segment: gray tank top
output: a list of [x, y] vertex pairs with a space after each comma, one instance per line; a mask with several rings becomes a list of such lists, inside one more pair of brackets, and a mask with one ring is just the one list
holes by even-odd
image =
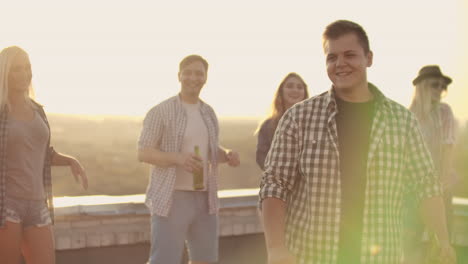
[[33, 119], [29, 121], [16, 120], [10, 116], [8, 120], [7, 162], [6, 185], [6, 196], [11, 197], [32, 200], [43, 200], [45, 197], [43, 182], [43, 171], [49, 133], [48, 127], [37, 112], [35, 110]]

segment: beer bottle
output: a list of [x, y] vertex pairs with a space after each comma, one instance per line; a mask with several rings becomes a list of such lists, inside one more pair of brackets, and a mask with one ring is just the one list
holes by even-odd
[[[203, 170], [203, 166], [201, 169], [195, 170], [193, 172], [193, 186], [194, 190], [201, 190], [205, 188], [204, 185], [204, 181], [203, 176], [204, 178]], [[198, 145], [195, 145], [194, 150], [194, 152], [196, 156], [200, 157], [200, 150]]]

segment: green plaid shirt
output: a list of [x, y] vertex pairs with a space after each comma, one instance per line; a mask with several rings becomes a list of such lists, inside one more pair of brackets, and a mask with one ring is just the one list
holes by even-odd
[[[335, 264], [337, 260], [341, 206], [341, 188], [337, 130], [335, 117], [337, 112], [334, 90], [329, 91], [306, 100], [294, 106], [285, 113], [276, 130], [271, 149], [267, 157], [260, 192], [260, 204], [266, 197], [276, 197], [287, 203], [286, 229], [286, 238], [289, 249], [298, 257], [299, 263]], [[441, 188], [429, 153], [424, 143], [415, 118], [406, 108], [388, 99], [373, 84], [368, 85], [374, 96], [376, 107], [370, 135], [364, 207], [361, 264], [392, 264], [399, 263], [401, 256], [401, 224], [404, 193], [411, 191], [417, 194], [418, 201], [427, 197], [440, 196]]]
[[[5, 224], [6, 214], [5, 202], [6, 192], [7, 157], [6, 153], [8, 141], [8, 135], [7, 131], [8, 121], [8, 111], [6, 107], [0, 112], [0, 228]], [[46, 155], [44, 162], [45, 165], [42, 173], [43, 175], [43, 182], [48, 206], [52, 220], [53, 220], [53, 204], [51, 172], [51, 160], [55, 152], [53, 148], [50, 145], [50, 129], [48, 121], [45, 113], [41, 104], [34, 102], [35, 106], [37, 107], [37, 111], [46, 124], [49, 129], [49, 137], [47, 145], [48, 151], [48, 155]]]

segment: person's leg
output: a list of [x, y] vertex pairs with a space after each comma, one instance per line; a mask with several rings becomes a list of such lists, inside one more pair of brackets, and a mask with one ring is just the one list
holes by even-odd
[[36, 226], [29, 227], [24, 229], [22, 242], [21, 247], [22, 252], [24, 257], [27, 264], [55, 264], [55, 246], [54, 241], [53, 230], [51, 225], [38, 227]]
[[11, 264], [19, 264], [21, 260], [21, 243], [23, 232], [22, 215], [26, 208], [25, 208], [24, 204], [17, 200], [6, 197], [5, 201], [6, 213], [6, 221], [4, 226], [0, 228], [0, 263]]
[[55, 264], [55, 250], [54, 235], [53, 233], [51, 217], [45, 201], [28, 200], [23, 202], [27, 205], [27, 209], [23, 217], [23, 234], [21, 246], [21, 250], [27, 264]]
[[19, 264], [21, 260], [21, 253], [20, 249], [22, 233], [22, 227], [20, 223], [16, 223], [8, 221], [6, 221], [5, 225], [0, 228], [0, 263], [5, 264]]
[[203, 264], [216, 263], [218, 260], [218, 240], [217, 223], [218, 225], [217, 215], [210, 215], [205, 217], [201, 217], [189, 232], [189, 236], [187, 245], [188, 247], [190, 262], [190, 264]]
[[163, 217], [155, 215], [151, 215], [151, 243], [149, 264], [180, 264], [183, 252], [185, 239], [189, 225], [193, 216], [193, 208], [190, 204], [190, 201], [183, 192], [175, 191], [170, 213], [168, 217]]
[[213, 215], [208, 213], [208, 198], [206, 192], [198, 192], [196, 197], [197, 205], [197, 214], [188, 232], [187, 241], [187, 245], [189, 253], [190, 263], [193, 264], [206, 264], [218, 262], [218, 215]]

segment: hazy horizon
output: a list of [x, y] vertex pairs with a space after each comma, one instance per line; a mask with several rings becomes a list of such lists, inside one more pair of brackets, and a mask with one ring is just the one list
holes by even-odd
[[[149, 165], [137, 161], [137, 142], [142, 126], [142, 117], [128, 119], [109, 116], [99, 119], [93, 119], [73, 116], [49, 114], [49, 118], [52, 134], [51, 143], [57, 151], [77, 157], [86, 169], [90, 184], [88, 190], [83, 190], [79, 184], [74, 184], [69, 168], [60, 166], [53, 168], [54, 196], [99, 195], [127, 195], [139, 193], [144, 193], [149, 180], [148, 175]], [[219, 189], [233, 189], [258, 188], [260, 183], [261, 171], [255, 161], [257, 137], [254, 133], [258, 125], [257, 120], [242, 120], [226, 119], [220, 117], [220, 145], [238, 151], [241, 158], [241, 166], [234, 168], [224, 165], [220, 166]], [[468, 157], [468, 152], [466, 148], [468, 139], [468, 131], [465, 127], [458, 139], [460, 143], [455, 146], [454, 157], [454, 163], [460, 176], [466, 179], [468, 168], [466, 161]], [[456, 192], [458, 196], [468, 197], [468, 181], [464, 180], [459, 184]]]
[[[78, 114], [70, 113], [72, 114], [65, 113], [61, 113], [47, 112], [48, 115], [63, 116], [69, 116], [77, 118], [90, 119], [103, 119], [107, 118], [114, 119], [143, 119], [145, 116], [145, 114], [141, 115], [124, 115], [102, 114]], [[218, 119], [222, 119], [229, 120], [233, 119], [246, 120], [260, 121], [263, 119], [267, 117], [265, 116], [228, 116], [230, 115], [221, 116], [217, 115]]]

